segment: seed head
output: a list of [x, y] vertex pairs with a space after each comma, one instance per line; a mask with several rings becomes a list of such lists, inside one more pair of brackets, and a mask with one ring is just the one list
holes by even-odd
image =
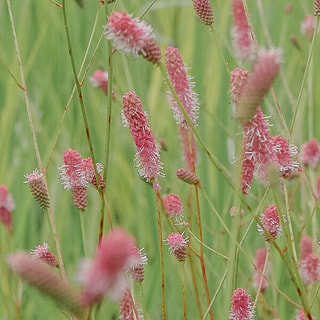
[[200, 180], [196, 175], [196, 174], [191, 171], [181, 168], [180, 168], [176, 170], [176, 174], [179, 179], [189, 184], [200, 186]]
[[141, 54], [145, 59], [154, 64], [158, 65], [160, 62], [162, 56], [161, 53], [159, 46], [156, 43], [151, 37], [147, 42], [143, 49], [139, 54]]
[[196, 13], [198, 17], [203, 24], [208, 26], [212, 25], [214, 20], [213, 15], [212, 8], [210, 4], [209, 0], [193, 0], [193, 5]]
[[49, 249], [49, 248], [48, 244], [44, 242], [43, 245], [39, 245], [34, 248], [36, 249], [31, 250], [31, 254], [34, 258], [39, 259], [43, 261], [49, 265], [54, 267], [58, 267], [59, 265], [56, 257]]
[[167, 238], [167, 242], [169, 246], [169, 251], [176, 257], [179, 262], [184, 262], [186, 258], [186, 248], [188, 244], [188, 238], [183, 238], [183, 234], [175, 233], [171, 233]]

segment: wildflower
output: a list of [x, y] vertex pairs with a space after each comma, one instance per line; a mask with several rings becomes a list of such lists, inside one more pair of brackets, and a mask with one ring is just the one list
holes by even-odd
[[157, 177], [161, 175], [162, 164], [160, 160], [159, 146], [156, 144], [154, 136], [149, 126], [146, 114], [142, 107], [142, 103], [134, 91], [126, 93], [123, 97], [123, 117], [129, 128], [137, 149], [136, 157], [138, 170], [140, 176], [147, 179], [147, 181], [156, 180]]
[[[82, 184], [86, 186], [89, 182], [90, 183], [96, 188], [98, 188], [98, 186], [95, 175], [92, 159], [90, 158], [85, 158], [87, 159], [82, 159], [81, 164], [81, 170], [80, 175], [82, 180]], [[105, 187], [105, 183], [102, 178], [100, 174], [103, 170], [103, 165], [100, 163], [96, 163], [96, 169], [98, 176], [100, 186], [103, 190]]]
[[320, 1], [318, 0], [314, 0], [314, 9], [313, 7], [314, 15], [316, 16], [320, 16]]
[[15, 204], [11, 195], [8, 190], [7, 186], [3, 185], [0, 185], [0, 220], [3, 225], [11, 232], [13, 231], [12, 218], [12, 212], [15, 208]]
[[279, 234], [282, 230], [278, 213], [277, 209], [275, 205], [269, 205], [271, 206], [267, 207], [263, 215], [262, 214], [261, 222], [263, 226], [269, 234], [265, 234], [264, 233], [264, 232], [260, 226], [258, 226], [258, 230], [261, 234], [264, 234], [264, 236], [266, 241], [270, 240], [269, 239], [269, 236], [274, 239], [276, 239]]
[[158, 46], [152, 38], [149, 38], [147, 42], [143, 49], [139, 54], [143, 56], [145, 59], [154, 64], [159, 64], [162, 56], [161, 53], [159, 46]]
[[121, 316], [120, 317], [121, 320], [142, 320], [143, 318], [144, 317], [140, 317], [139, 312], [133, 300], [130, 290], [128, 288], [124, 290], [123, 289], [120, 300], [120, 312]]
[[229, 317], [230, 320], [250, 320], [254, 319], [255, 315], [255, 311], [250, 297], [246, 292], [246, 290], [241, 288], [237, 288], [234, 292], [233, 294], [231, 311]]
[[169, 244], [169, 249], [170, 253], [174, 254], [174, 255], [177, 259], [180, 262], [184, 262], [186, 258], [186, 248], [188, 243], [188, 239], [183, 237], [183, 234], [175, 233], [171, 233], [173, 234], [168, 235], [167, 240], [168, 246]]
[[148, 43], [149, 39], [154, 37], [152, 27], [143, 21], [141, 21], [137, 18], [132, 18], [132, 16], [124, 12], [114, 12], [109, 16], [105, 34], [107, 39], [113, 41], [113, 45], [117, 50], [121, 50], [127, 55], [131, 53], [133, 56], [137, 56], [139, 53], [146, 54], [144, 48]]
[[[261, 292], [264, 292], [268, 284], [266, 277], [268, 273], [268, 267], [266, 268], [264, 267], [266, 262], [266, 257], [267, 253], [266, 249], [261, 248], [256, 251], [256, 269], [254, 273], [255, 282], [254, 285], [255, 288], [259, 288], [261, 282]], [[265, 273], [263, 275], [263, 273], [264, 268], [265, 269]]]
[[[165, 63], [168, 73], [168, 75], [179, 99], [180, 100], [185, 111], [193, 125], [196, 125], [198, 117], [199, 107], [198, 95], [192, 90], [194, 86], [194, 82], [191, 82], [191, 77], [187, 76], [186, 69], [178, 49], [173, 47], [167, 47], [165, 54]], [[187, 129], [189, 128], [187, 121], [184, 116], [171, 92], [168, 92], [168, 98], [174, 118], [177, 124]]]
[[39, 259], [50, 265], [54, 267], [58, 267], [59, 265], [56, 257], [49, 249], [49, 248], [48, 244], [44, 242], [43, 245], [39, 245], [34, 248], [36, 249], [31, 250], [31, 255], [35, 258]]
[[176, 170], [176, 174], [179, 179], [189, 184], [200, 186], [200, 180], [196, 175], [196, 174], [191, 171], [181, 168], [180, 168]]
[[181, 201], [178, 195], [173, 194], [171, 193], [164, 198], [164, 206], [166, 211], [169, 215], [170, 217], [174, 217], [181, 216], [183, 211], [183, 209]]
[[240, 120], [243, 123], [247, 122], [253, 117], [256, 112], [257, 108], [262, 102], [264, 97], [267, 93], [272, 85], [274, 79], [279, 72], [281, 63], [281, 53], [279, 49], [272, 49], [268, 51], [264, 50], [260, 50], [258, 54], [258, 60], [254, 63], [252, 72], [249, 76], [246, 83], [243, 87], [240, 95], [236, 109], [236, 118]]
[[96, 70], [93, 74], [89, 79], [91, 83], [92, 87], [97, 87], [101, 88], [103, 92], [107, 95], [108, 93], [108, 72], [100, 70]]
[[214, 20], [213, 15], [212, 9], [210, 4], [209, 0], [193, 0], [193, 5], [196, 13], [198, 17], [203, 24], [208, 26], [212, 25]]
[[301, 265], [300, 272], [303, 279], [306, 284], [312, 284], [312, 283], [320, 281], [320, 267], [319, 258], [313, 253], [311, 253], [301, 261]]
[[252, 42], [251, 35], [245, 11], [242, 0], [233, 0], [232, 3], [233, 14], [234, 24], [234, 45], [238, 52], [241, 58], [245, 60], [250, 58], [252, 56], [254, 48]]
[[305, 258], [314, 251], [313, 250], [312, 240], [309, 236], [305, 235], [301, 238], [300, 243], [300, 250], [301, 260], [307, 259]]
[[230, 91], [233, 97], [233, 99], [236, 105], [238, 103], [242, 89], [245, 85], [247, 82], [249, 73], [246, 71], [240, 68], [237, 68], [231, 71], [231, 89]]
[[[301, 33], [304, 35], [311, 41], [316, 27], [316, 17], [310, 14], [306, 14], [304, 19], [301, 24]], [[319, 33], [319, 28], [318, 31]]]
[[23, 252], [19, 252], [9, 256], [7, 262], [11, 269], [20, 276], [20, 277], [31, 285], [35, 287], [41, 292], [47, 295], [59, 304], [59, 305], [73, 314], [77, 317], [82, 318], [84, 314], [84, 310], [80, 303], [80, 297], [76, 291], [70, 287], [68, 283], [63, 279], [51, 268], [44, 262], [39, 259], [34, 259], [29, 253]]
[[137, 282], [142, 282], [144, 279], [144, 265], [148, 264], [148, 259], [145, 253], [142, 253], [143, 249], [143, 248], [139, 250], [136, 246], [132, 246], [132, 253], [134, 258], [129, 260], [127, 267], [128, 268], [133, 279]]
[[312, 139], [307, 142], [301, 146], [300, 159], [302, 163], [303, 164], [311, 168], [312, 169], [316, 169], [320, 161], [320, 146], [317, 140], [316, 139]]
[[184, 128], [185, 127], [180, 127], [180, 135], [182, 147], [184, 155], [185, 162], [188, 169], [188, 170], [193, 171], [195, 170], [195, 166], [197, 162], [197, 151], [195, 139], [193, 132]]
[[80, 280], [84, 286], [82, 294], [82, 304], [85, 306], [92, 306], [93, 304], [101, 302], [106, 293], [112, 290], [115, 295], [119, 294], [122, 290], [124, 285], [122, 277], [125, 268], [132, 260], [137, 258], [136, 254], [132, 249], [134, 242], [132, 238], [122, 229], [115, 229], [104, 237], [96, 251], [94, 258], [90, 261], [85, 262], [80, 273]]
[[36, 201], [40, 206], [42, 209], [46, 209], [49, 207], [50, 203], [49, 197], [47, 189], [43, 180], [43, 174], [39, 173], [38, 169], [34, 169], [32, 173], [23, 175], [28, 180], [24, 183], [28, 183], [29, 185], [30, 190], [33, 196]]

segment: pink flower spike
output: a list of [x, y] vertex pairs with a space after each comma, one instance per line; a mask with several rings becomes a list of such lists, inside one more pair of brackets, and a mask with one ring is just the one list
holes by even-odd
[[[262, 291], [263, 293], [268, 285], [268, 281], [267, 283], [266, 277], [268, 274], [268, 267], [266, 267], [264, 276], [263, 273], [262, 275], [264, 268], [266, 259], [267, 251], [266, 249], [261, 248], [256, 251], [256, 271], [255, 269], [254, 276], [255, 280], [254, 287], [257, 288], [260, 286], [260, 282], [261, 284], [261, 293]], [[260, 278], [264, 277], [263, 278], [263, 279]], [[262, 284], [261, 282], [262, 279]]]
[[234, 23], [234, 46], [237, 50], [239, 54], [241, 59], [246, 60], [252, 57], [254, 48], [249, 27], [242, 0], [232, 0], [232, 4]]
[[143, 248], [139, 250], [136, 246], [132, 246], [132, 252], [133, 258], [128, 262], [127, 267], [128, 268], [133, 279], [137, 282], [142, 282], [144, 279], [144, 266], [148, 263], [148, 259], [146, 254], [142, 252]]
[[179, 197], [179, 196], [176, 195], [171, 193], [164, 198], [164, 206], [166, 211], [169, 215], [170, 217], [174, 217], [181, 216], [183, 212], [183, 209], [181, 201]]
[[76, 186], [83, 186], [83, 183], [81, 179], [81, 155], [78, 151], [71, 149], [69, 149], [64, 152], [64, 165], [58, 168], [61, 171], [60, 176], [64, 189], [68, 190], [71, 189]]
[[310, 167], [312, 169], [316, 169], [319, 164], [320, 160], [320, 146], [317, 140], [315, 139], [311, 139], [303, 145], [301, 146], [300, 159], [302, 163], [306, 166]]
[[311, 253], [301, 261], [301, 265], [300, 272], [303, 279], [306, 284], [311, 284], [320, 281], [320, 265], [319, 258], [313, 253]]
[[234, 291], [232, 299], [232, 304], [231, 311], [229, 317], [230, 320], [251, 320], [255, 318], [255, 311], [251, 300], [249, 295], [246, 293], [245, 289], [239, 288]]
[[[179, 51], [177, 48], [171, 47], [167, 47], [165, 54], [165, 63], [168, 73], [168, 75], [175, 90], [185, 110], [193, 125], [197, 125], [197, 122], [199, 110], [199, 105], [198, 96], [193, 90], [194, 84], [189, 76], [187, 76], [186, 69]], [[189, 127], [185, 118], [176, 101], [170, 92], [168, 92], [168, 98], [174, 118], [177, 124], [187, 129], [190, 128]]]
[[8, 232], [13, 232], [12, 213], [13, 209], [15, 208], [15, 204], [12, 197], [9, 193], [8, 189], [6, 185], [0, 185], [0, 222], [10, 231]]
[[238, 105], [237, 104], [243, 88], [244, 86], [247, 82], [249, 73], [246, 71], [240, 68], [237, 68], [231, 71], [231, 89], [230, 91], [233, 97], [233, 99], [236, 105]]
[[304, 260], [307, 256], [313, 252], [313, 245], [312, 240], [309, 236], [305, 235], [301, 238], [300, 243], [300, 250], [301, 260]]
[[188, 244], [188, 238], [184, 238], [182, 234], [177, 233], [173, 233], [169, 235], [168, 234], [167, 240], [169, 247], [169, 251], [176, 257], [179, 262], [184, 262], [186, 258], [186, 248]]
[[156, 180], [157, 177], [162, 175], [160, 171], [162, 168], [162, 164], [160, 160], [160, 156], [159, 147], [156, 143], [153, 133], [150, 128], [148, 123], [146, 114], [142, 107], [141, 101], [134, 91], [126, 93], [123, 97], [123, 117], [129, 128], [137, 149], [136, 157], [138, 170], [140, 176], [147, 179], [147, 181]]
[[[276, 239], [279, 234], [281, 233], [282, 229], [277, 209], [275, 205], [269, 205], [271, 206], [267, 207], [261, 219], [262, 224], [263, 226], [273, 239]], [[264, 234], [265, 240], [268, 241], [269, 239], [269, 235], [265, 234], [264, 233], [262, 229], [258, 226], [258, 229], [261, 234]]]
[[96, 70], [93, 74], [89, 79], [90, 82], [93, 87], [97, 87], [101, 88], [103, 92], [107, 95], [108, 93], [108, 72], [100, 70]]
[[36, 249], [31, 250], [31, 254], [34, 258], [39, 259], [43, 261], [49, 265], [55, 267], [59, 267], [59, 265], [57, 259], [53, 253], [49, 250], [49, 248], [48, 244], [44, 242], [43, 245], [39, 245], [34, 248]]
[[280, 49], [272, 49], [268, 51], [266, 50], [260, 50], [258, 54], [258, 59], [253, 66], [252, 72], [249, 76], [247, 82], [243, 88], [240, 95], [236, 109], [236, 118], [239, 119], [242, 123], [246, 123], [248, 121], [252, 118], [256, 111], [258, 106], [262, 103], [264, 97], [268, 92], [272, 85], [273, 81], [280, 70], [280, 66], [282, 62], [281, 53]]
[[131, 293], [129, 289], [127, 288], [128, 289], [124, 289], [121, 295], [120, 302], [120, 319], [123, 320], [143, 320], [142, 316], [140, 317], [139, 311], [134, 302]]
[[107, 40], [113, 40], [113, 45], [117, 50], [121, 50], [127, 55], [131, 53], [134, 57], [141, 53], [145, 55], [144, 47], [148, 44], [149, 39], [154, 37], [152, 27], [148, 25], [143, 21], [141, 21], [137, 18], [132, 18], [132, 16], [124, 12], [114, 12], [109, 16], [105, 34]]

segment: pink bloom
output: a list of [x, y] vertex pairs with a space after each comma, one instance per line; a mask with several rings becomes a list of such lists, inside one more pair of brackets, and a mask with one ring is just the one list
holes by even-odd
[[260, 50], [258, 54], [258, 60], [254, 63], [252, 73], [250, 74], [246, 83], [242, 89], [237, 105], [236, 110], [236, 118], [240, 120], [243, 123], [247, 122], [253, 117], [256, 112], [257, 108], [262, 102], [264, 97], [268, 92], [272, 85], [274, 79], [279, 72], [281, 63], [281, 52], [277, 49], [272, 49], [268, 51], [264, 50]]
[[126, 267], [128, 268], [133, 279], [137, 282], [142, 282], [144, 279], [144, 266], [148, 263], [148, 259], [145, 253], [142, 253], [143, 249], [143, 248], [139, 250], [135, 245], [133, 248], [132, 246], [132, 254], [135, 258], [130, 260]]
[[303, 279], [306, 284], [312, 284], [312, 283], [320, 281], [320, 267], [319, 258], [313, 253], [311, 253], [301, 261], [301, 265], [300, 272]]
[[169, 247], [169, 251], [176, 257], [179, 262], [184, 262], [186, 258], [186, 248], [188, 244], [188, 239], [183, 237], [183, 234], [175, 233], [171, 233], [173, 234], [168, 235], [167, 240]]
[[[279, 234], [282, 230], [278, 213], [277, 209], [275, 205], [269, 205], [271, 206], [267, 207], [263, 215], [262, 216], [261, 221], [263, 226], [273, 239], [276, 239]], [[259, 232], [265, 236], [265, 240], [268, 241], [269, 239], [269, 235], [265, 234], [263, 230], [258, 225], [258, 228]]]
[[123, 320], [142, 320], [143, 318], [144, 317], [140, 317], [139, 312], [133, 300], [130, 290], [128, 288], [124, 290], [123, 289], [120, 300], [120, 312], [121, 314], [120, 319]]
[[[167, 47], [165, 54], [165, 63], [168, 73], [168, 75], [175, 90], [188, 116], [193, 124], [196, 125], [198, 117], [199, 107], [198, 95], [193, 91], [194, 83], [191, 82], [191, 78], [187, 76], [186, 69], [178, 49], [173, 47]], [[168, 92], [169, 103], [171, 107], [173, 114], [175, 120], [177, 124], [187, 129], [189, 127], [185, 118], [176, 101], [170, 92]]]
[[161, 175], [162, 164], [160, 160], [159, 146], [156, 144], [154, 136], [149, 126], [146, 114], [142, 107], [142, 103], [134, 91], [126, 93], [123, 97], [123, 115], [124, 121], [129, 127], [131, 134], [136, 145], [137, 151], [136, 155], [138, 171], [140, 176], [147, 179], [147, 181], [155, 179]]
[[[97, 188], [98, 187], [95, 175], [93, 163], [91, 158], [85, 158], [87, 159], [82, 159], [81, 164], [81, 171], [80, 173], [83, 185], [88, 185], [86, 184], [90, 183]], [[100, 174], [103, 170], [103, 165], [100, 163], [96, 163], [96, 170], [98, 174], [99, 182], [102, 189], [106, 188], [105, 187], [105, 183], [102, 178]]]
[[240, 68], [237, 68], [231, 71], [231, 89], [230, 91], [233, 97], [233, 99], [236, 105], [238, 105], [237, 104], [243, 88], [244, 86], [247, 82], [249, 74], [248, 71], [246, 71]]
[[100, 70], [96, 70], [93, 74], [89, 79], [93, 87], [97, 87], [101, 88], [103, 92], [107, 95], [108, 93], [108, 72]]
[[183, 209], [181, 201], [179, 197], [179, 196], [176, 195], [171, 193], [164, 198], [164, 206], [166, 211], [169, 215], [170, 217], [174, 217], [181, 216], [183, 211]]
[[188, 169], [189, 170], [193, 172], [197, 162], [197, 151], [195, 138], [193, 132], [184, 128], [185, 127], [180, 127], [180, 134], [183, 152], [186, 165]]
[[299, 310], [296, 317], [296, 320], [305, 320], [309, 319], [303, 310]]
[[82, 296], [82, 302], [84, 306], [91, 306], [96, 303], [99, 303], [107, 292], [112, 290], [115, 294], [119, 293], [123, 288], [123, 273], [126, 266], [132, 263], [132, 259], [137, 259], [137, 254], [133, 251], [134, 241], [123, 229], [116, 229], [105, 236], [101, 241], [100, 245], [97, 249], [94, 258], [90, 261], [84, 264], [80, 275], [80, 279], [84, 286]]
[[12, 212], [15, 208], [15, 204], [11, 195], [8, 190], [7, 186], [3, 185], [0, 185], [0, 220], [3, 225], [11, 232], [13, 231], [12, 218]]
[[315, 139], [311, 139], [303, 145], [301, 147], [300, 159], [303, 164], [310, 167], [311, 169], [315, 169], [318, 165], [320, 161], [320, 146], [317, 140]]
[[35, 249], [31, 250], [31, 255], [35, 258], [39, 259], [50, 265], [54, 267], [58, 267], [59, 265], [57, 259], [53, 253], [49, 250], [49, 248], [48, 244], [44, 242], [44, 244], [42, 245], [37, 245]]
[[313, 35], [316, 25], [316, 17], [310, 14], [306, 14], [304, 21], [301, 24], [301, 33], [307, 37], [311, 40], [312, 40]]
[[230, 314], [229, 319], [232, 320], [250, 320], [254, 319], [255, 315], [255, 313], [253, 305], [249, 295], [246, 293], [245, 289], [239, 288], [234, 291], [232, 299], [232, 305]]
[[266, 256], [267, 252], [266, 249], [261, 249], [263, 248], [256, 250], [256, 269], [254, 275], [255, 280], [254, 287], [257, 288], [260, 286], [261, 281], [262, 279], [261, 289], [261, 293], [262, 291], [263, 293], [268, 285], [268, 281], [267, 283], [266, 277], [268, 273], [268, 267], [266, 267], [265, 272], [265, 274], [263, 274], [263, 272], [266, 260]]
[[241, 58], [245, 60], [250, 58], [252, 56], [254, 48], [253, 45], [250, 31], [245, 12], [242, 0], [232, 0], [232, 4], [234, 23], [234, 41], [235, 47], [240, 55]]
[[213, 18], [213, 14], [211, 6], [209, 0], [193, 0], [193, 5], [196, 13], [202, 23], [209, 26], [213, 24], [214, 19]]
[[114, 12], [108, 17], [108, 22], [106, 26], [106, 33], [105, 33], [107, 40], [113, 40], [113, 46], [118, 50], [122, 50], [127, 55], [130, 53], [136, 57], [139, 53], [145, 54], [144, 47], [148, 44], [148, 40], [154, 37], [152, 27], [148, 25], [143, 21], [141, 21], [137, 18], [132, 18], [132, 16], [124, 12]]
[[313, 247], [312, 240], [309, 236], [305, 235], [301, 238], [300, 243], [300, 250], [301, 260], [304, 260], [307, 256], [313, 252]]

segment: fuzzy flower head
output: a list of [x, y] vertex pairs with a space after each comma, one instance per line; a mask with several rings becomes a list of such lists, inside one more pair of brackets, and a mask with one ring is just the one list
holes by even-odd
[[[181, 57], [180, 52], [177, 48], [171, 47], [167, 47], [165, 54], [165, 64], [167, 69], [168, 75], [175, 90], [183, 106], [185, 111], [193, 124], [197, 126], [197, 122], [199, 110], [199, 104], [198, 95], [192, 90], [194, 86], [194, 82], [191, 82], [191, 78], [187, 75], [185, 66]], [[168, 92], [168, 98], [173, 114], [175, 120], [178, 125], [188, 129], [189, 127], [185, 118], [176, 101], [170, 92]]]
[[313, 252], [313, 243], [311, 237], [305, 235], [301, 238], [300, 243], [300, 250], [301, 260], [307, 259], [306, 258], [307, 256]]
[[[263, 226], [273, 239], [276, 239], [278, 235], [282, 232], [282, 228], [280, 222], [279, 215], [277, 209], [275, 205], [269, 205], [271, 206], [267, 207], [263, 215], [262, 214], [261, 222]], [[265, 240], [267, 241], [269, 240], [269, 236], [263, 232], [262, 227], [261, 229], [258, 225], [258, 231], [265, 236]]]
[[169, 215], [171, 217], [177, 217], [182, 215], [183, 211], [182, 203], [178, 195], [172, 194], [172, 193], [164, 197], [164, 206], [166, 211]]
[[130, 259], [126, 266], [128, 270], [129, 270], [132, 277], [136, 282], [142, 282], [144, 279], [144, 266], [148, 263], [148, 259], [146, 253], [143, 253], [143, 248], [139, 250], [136, 246], [132, 246], [132, 259]]
[[319, 282], [320, 280], [320, 265], [319, 258], [313, 253], [311, 253], [301, 261], [300, 273], [306, 284], [311, 284], [315, 282]]
[[105, 34], [107, 39], [113, 41], [113, 45], [117, 50], [121, 50], [127, 55], [131, 53], [134, 56], [138, 56], [139, 53], [145, 54], [144, 48], [147, 44], [149, 39], [154, 37], [152, 27], [143, 21], [141, 21], [137, 18], [132, 18], [132, 16], [124, 12], [114, 12], [109, 16]]
[[234, 291], [232, 299], [232, 305], [230, 314], [229, 319], [232, 320], [251, 320], [255, 318], [255, 312], [250, 296], [247, 294], [245, 289], [239, 288]]
[[169, 251], [176, 257], [179, 262], [184, 262], [186, 258], [186, 248], [188, 244], [188, 238], [184, 238], [182, 234], [177, 233], [173, 233], [169, 235], [168, 236], [166, 240], [169, 246]]
[[[83, 186], [87, 186], [89, 182], [91, 184], [97, 188], [98, 186], [94, 170], [93, 162], [91, 158], [86, 158], [81, 160], [81, 167], [80, 174]], [[98, 176], [100, 185], [103, 190], [105, 187], [105, 183], [102, 178], [100, 174], [103, 170], [103, 165], [100, 163], [96, 163], [96, 169]]]
[[212, 8], [210, 4], [209, 0], [193, 0], [193, 5], [196, 13], [198, 17], [203, 24], [208, 26], [212, 25], [214, 20], [213, 15]]
[[162, 164], [160, 160], [159, 146], [156, 144], [153, 132], [151, 130], [148, 123], [146, 114], [142, 107], [141, 101], [134, 91], [126, 93], [123, 97], [123, 114], [124, 122], [129, 128], [137, 149], [137, 153], [136, 155], [138, 171], [140, 176], [150, 181], [162, 175], [160, 171], [162, 168]]
[[317, 140], [316, 139], [312, 139], [307, 142], [301, 146], [300, 159], [302, 163], [303, 164], [313, 169], [317, 168], [318, 165], [320, 161], [320, 146]]
[[0, 222], [11, 232], [13, 231], [12, 216], [12, 212], [15, 208], [15, 204], [12, 197], [9, 193], [8, 189], [6, 185], [0, 185]]
[[[301, 33], [306, 36], [309, 40], [312, 40], [313, 34], [316, 27], [316, 17], [310, 14], [306, 14], [306, 15], [302, 23], [301, 24]], [[319, 29], [318, 30], [319, 32]]]
[[244, 70], [240, 68], [237, 68], [231, 71], [231, 80], [230, 78], [231, 83], [231, 87], [230, 91], [234, 100], [235, 104], [237, 104], [241, 93], [242, 89], [246, 83], [248, 79], [248, 75], [249, 75], [248, 71]]
[[[261, 248], [256, 251], [256, 259], [255, 261], [256, 269], [254, 273], [254, 278], [255, 280], [254, 287], [257, 288], [261, 285], [261, 292], [264, 292], [268, 284], [266, 277], [268, 274], [269, 270], [267, 265], [266, 269], [265, 267], [266, 257], [267, 252], [266, 249]], [[265, 268], [265, 272], [263, 275], [263, 273], [264, 268]]]
[[39, 245], [34, 248], [36, 249], [31, 250], [31, 254], [34, 258], [39, 259], [50, 265], [54, 267], [58, 267], [58, 263], [57, 259], [53, 253], [49, 250], [49, 248], [48, 244], [44, 242], [43, 245]]
[[120, 319], [123, 320], [135, 320], [133, 319], [139, 320], [143, 320], [143, 316], [140, 314], [140, 310], [139, 310], [134, 302], [131, 294], [130, 289], [127, 288], [122, 291], [120, 301]]
[[89, 80], [91, 83], [92, 87], [99, 87], [107, 96], [108, 92], [108, 72], [100, 70], [96, 70], [93, 74], [89, 79]]
[[83, 186], [83, 181], [81, 178], [81, 154], [76, 150], [71, 149], [67, 149], [64, 153], [64, 165], [60, 167], [59, 166], [60, 174], [60, 178], [61, 178], [64, 189], [69, 190], [75, 187]]

